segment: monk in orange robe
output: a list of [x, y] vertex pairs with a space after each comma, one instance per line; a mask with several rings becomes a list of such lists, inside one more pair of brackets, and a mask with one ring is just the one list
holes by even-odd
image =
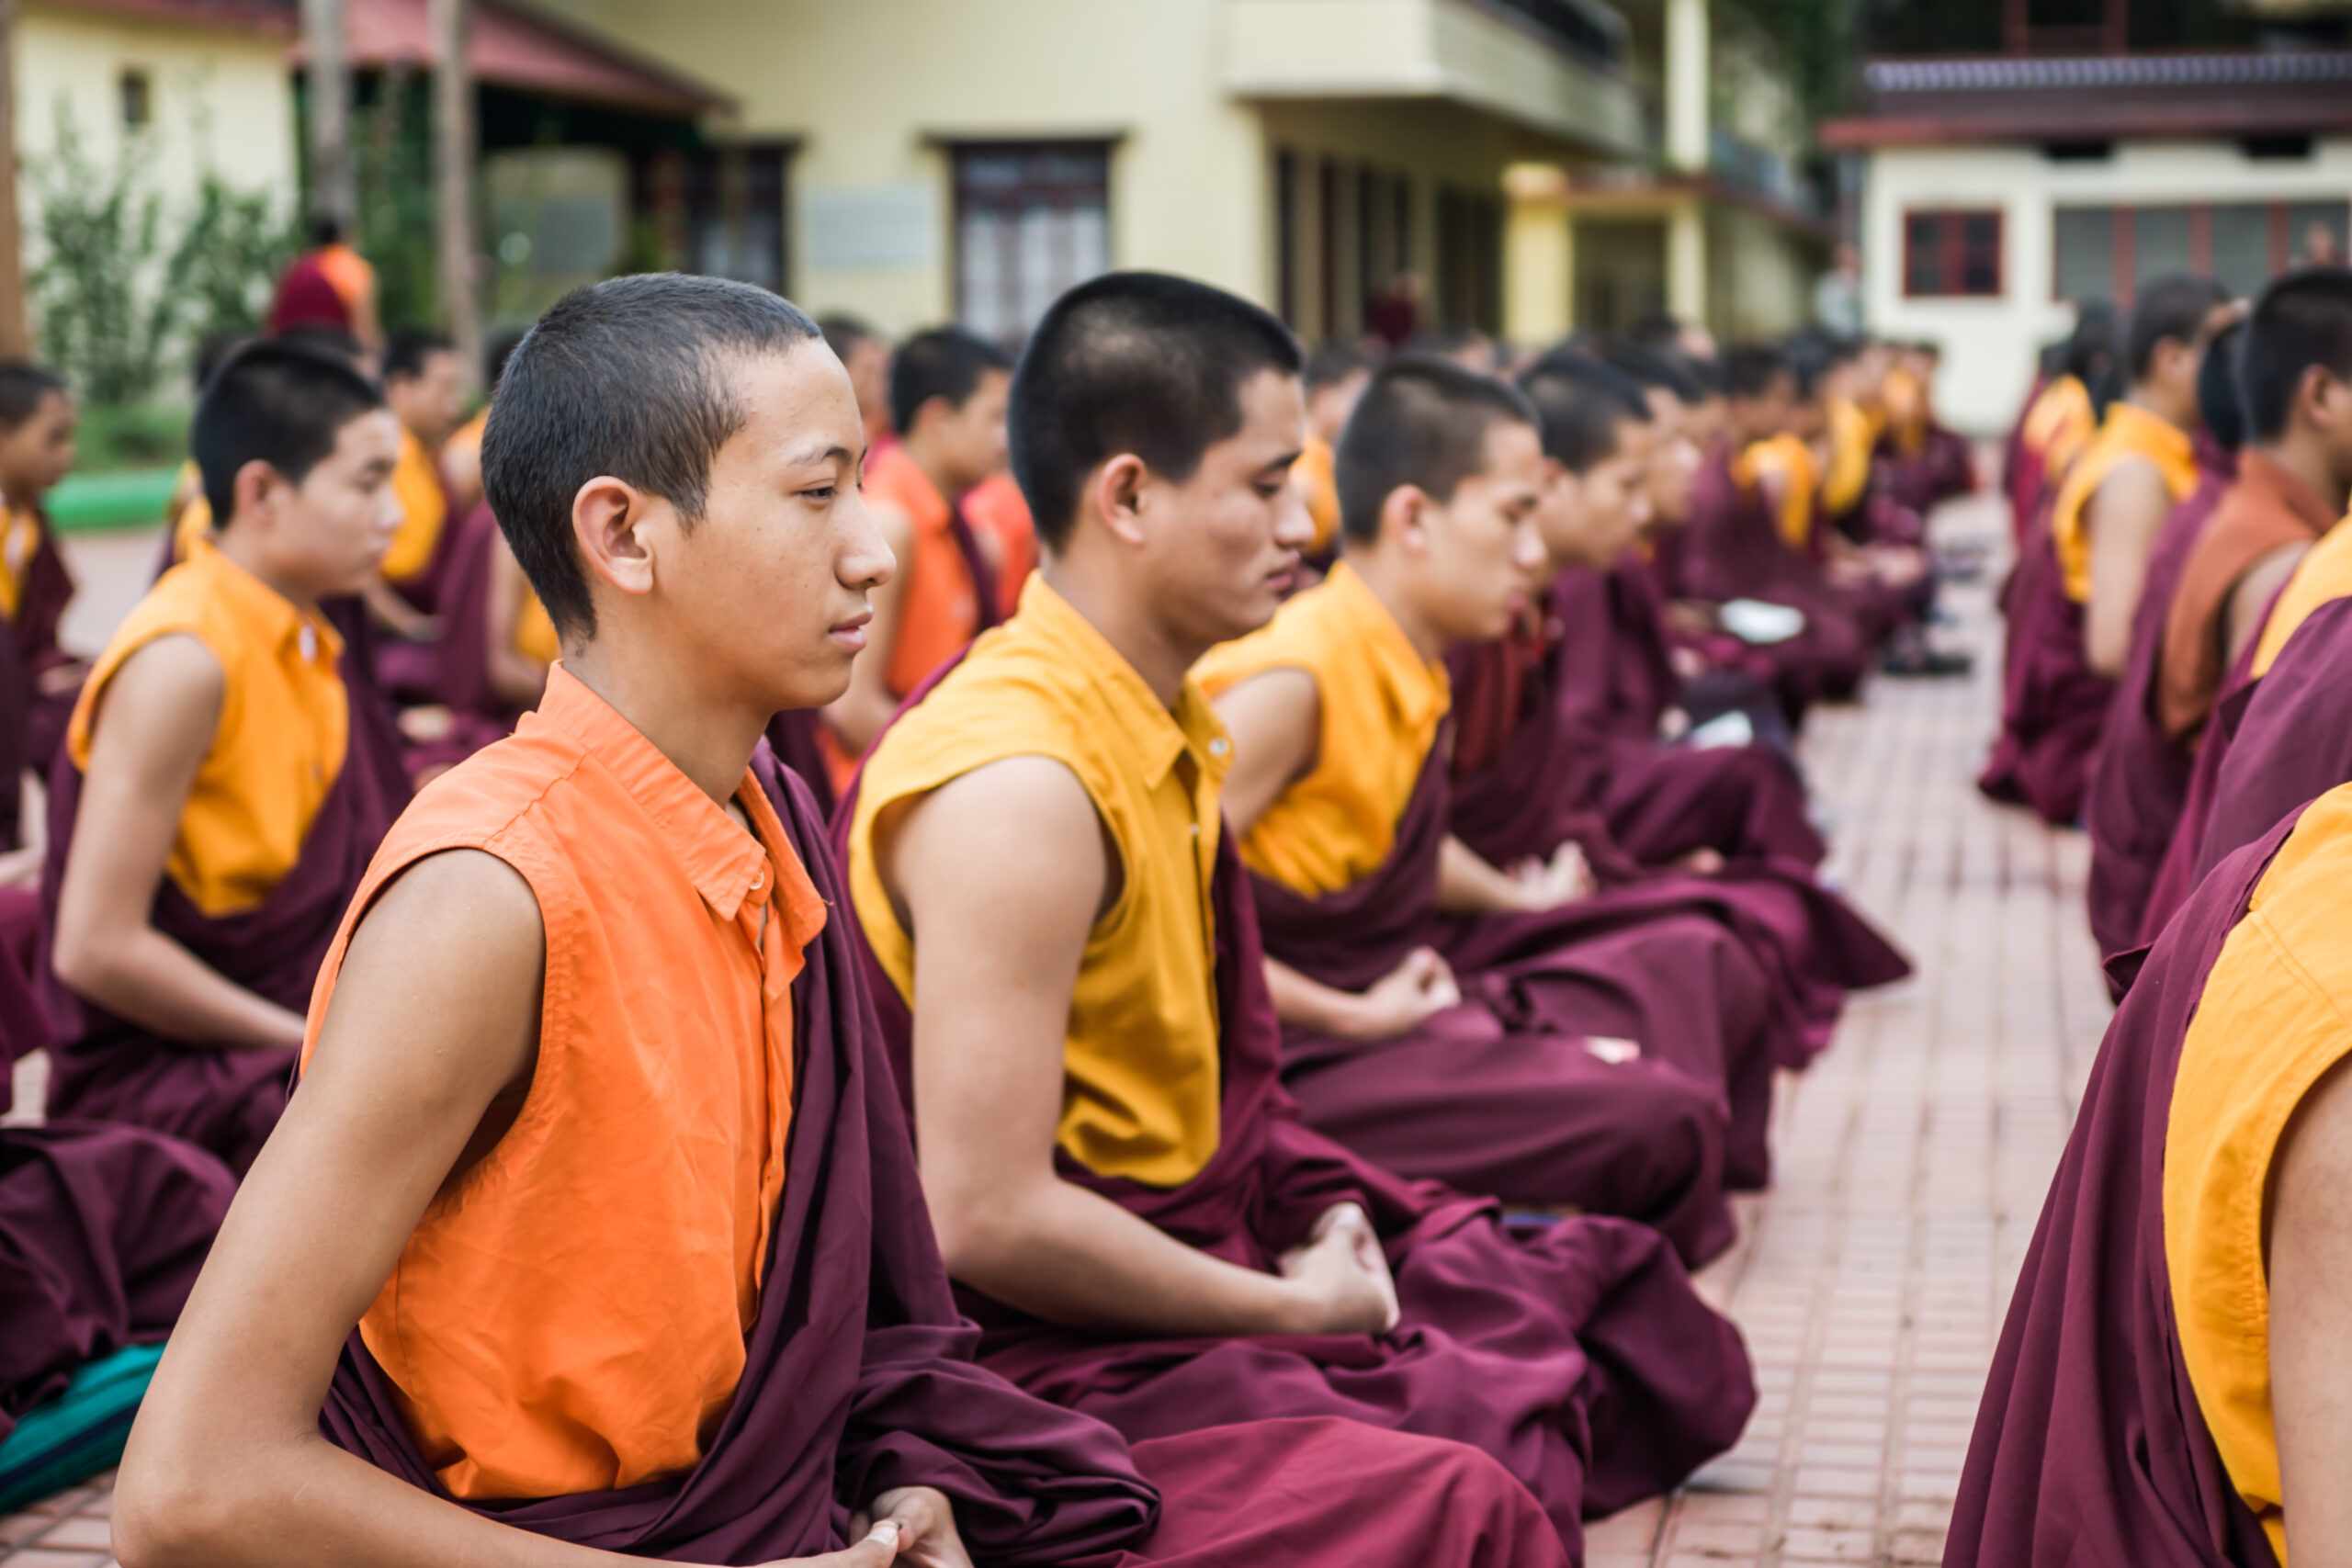
[[377, 390], [347, 367], [297, 347], [257, 344], [215, 376], [190, 434], [214, 514], [228, 520], [155, 584], [94, 664], [74, 712], [52, 793], [43, 895], [53, 937], [54, 1009], [63, 1021], [50, 1092], [52, 1115], [140, 1123], [209, 1147], [240, 1171], [252, 1162], [286, 1101], [286, 1081], [330, 924], [407, 794], [396, 735], [366, 678], [345, 671], [345, 644], [320, 603], [368, 581], [401, 516], [391, 484], [401, 433]]
[[302, 325], [325, 325], [350, 333], [371, 355], [384, 347], [376, 269], [349, 242], [342, 220], [323, 213], [311, 220], [312, 248], [291, 264], [278, 283], [267, 321], [268, 331], [274, 335]]
[[2238, 372], [2250, 434], [2235, 483], [2225, 492], [2189, 556], [2168, 610], [2160, 664], [2157, 706], [2166, 732], [2186, 744], [2201, 732], [2226, 673], [2257, 633], [2271, 603], [2315, 542], [2337, 524], [2352, 496], [2352, 273], [2325, 269], [2284, 277], [2263, 294], [2239, 344]]
[[2212, 279], [2179, 276], [2144, 285], [2133, 313], [2127, 354], [2131, 390], [2110, 407], [2098, 434], [2070, 468], [2050, 504], [2046, 525], [2036, 529], [2006, 598], [2009, 624], [2002, 734], [1977, 784], [1993, 799], [2027, 805], [2052, 824], [2071, 824], [2078, 816], [2108, 707], [2130, 651], [2132, 627], [2150, 558], [2165, 520], [2197, 483], [2198, 375], [2207, 344], [2236, 313], [2236, 307]]
[[899, 440], [869, 461], [865, 478], [866, 499], [900, 568], [892, 581], [876, 589], [868, 652], [857, 661], [849, 690], [826, 713], [836, 784], [842, 782], [904, 696], [931, 671], [1000, 618], [991, 571], [972, 528], [956, 505], [960, 497], [1006, 466], [1005, 411], [1012, 363], [998, 346], [959, 327], [920, 333], [899, 347], [890, 370], [891, 412]]
[[746, 284], [656, 275], [614, 280], [559, 302], [517, 353], [485, 435], [488, 495], [564, 642], [545, 703], [517, 731], [437, 781], [392, 829], [337, 933], [307, 1021], [303, 1087], [231, 1214], [141, 1409], [113, 1502], [117, 1548], [139, 1564], [616, 1564], [645, 1558], [767, 1568], [1261, 1562], [1559, 1568], [1565, 1554], [1529, 1495], [1476, 1450], [1333, 1419], [1261, 1423], [1137, 1445], [978, 1369], [929, 1230], [895, 1089], [843, 929], [842, 894], [808, 799], [758, 748], [772, 711], [838, 694], [891, 560], [856, 489], [864, 440], [846, 375], [797, 309]]

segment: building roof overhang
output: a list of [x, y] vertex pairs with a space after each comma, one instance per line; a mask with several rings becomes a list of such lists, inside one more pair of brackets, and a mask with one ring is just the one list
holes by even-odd
[[290, 37], [298, 28], [298, 17], [289, 0], [33, 0], [37, 8], [97, 13], [180, 26]]
[[2352, 130], [2352, 50], [2278, 50], [2043, 57], [1883, 59], [1868, 62], [1862, 72], [1861, 113], [1824, 122], [1817, 130], [1822, 145], [1835, 149], [1983, 142], [2044, 143], [2201, 137], [2252, 138], [2312, 135]]

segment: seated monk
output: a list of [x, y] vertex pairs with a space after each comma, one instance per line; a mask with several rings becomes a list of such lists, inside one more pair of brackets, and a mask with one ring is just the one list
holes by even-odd
[[889, 378], [893, 351], [888, 339], [863, 319], [837, 312], [819, 319], [820, 328], [829, 347], [842, 363], [850, 376], [866, 440], [865, 452], [868, 464], [897, 439], [891, 420]]
[[1001, 349], [965, 329], [949, 327], [917, 334], [899, 348], [890, 371], [891, 409], [900, 439], [871, 460], [864, 479], [867, 499], [900, 570], [891, 581], [876, 588], [868, 654], [857, 661], [849, 689], [825, 714], [835, 750], [832, 767], [837, 786], [844, 782], [902, 699], [934, 668], [999, 618], [991, 573], [973, 530], [956, 502], [964, 493], [1002, 468], [1005, 459], [1005, 405], [1012, 365]]
[[2352, 790], [2337, 788], [2218, 864], [2143, 960], [2105, 1038], [2018, 1280], [1983, 1401], [1944, 1551], [1949, 1567], [2052, 1568], [2094, 1562], [2213, 1567], [2339, 1562], [2352, 1538], [2352, 1496], [2340, 1483], [2352, 1445], [2352, 1295], [2345, 1288], [2352, 1231], [2342, 1196], [2352, 1180], [2352, 1076], [2343, 1071], [2352, 976], [2343, 891], [2352, 874]]
[[483, 501], [481, 468], [481, 444], [488, 421], [488, 394], [493, 394], [517, 339], [504, 336], [488, 351], [484, 386], [487, 389], [483, 404], [443, 442], [436, 457], [453, 515], [463, 517], [471, 513]]
[[1786, 352], [1768, 344], [1736, 347], [1726, 358], [1728, 434], [1706, 455], [1694, 487], [1690, 525], [1662, 555], [1672, 596], [1717, 605], [1735, 599], [1760, 600], [1798, 610], [1805, 624], [1793, 637], [1758, 649], [1792, 725], [1815, 699], [1849, 697], [1859, 689], [1870, 651], [1852, 609], [1833, 590], [1821, 565], [1790, 546], [1776, 517], [1756, 449], [1790, 433], [1797, 417], [1800, 378]]
[[1308, 425], [1307, 439], [1291, 477], [1306, 507], [1315, 532], [1305, 556], [1317, 569], [1327, 568], [1337, 553], [1340, 519], [1334, 457], [1336, 443], [1372, 375], [1373, 362], [1352, 344], [1337, 340], [1322, 344], [1307, 356], [1304, 374]]
[[[1525, 374], [1520, 382], [1541, 416], [1548, 480], [1535, 517], [1555, 587], [1538, 595], [1507, 637], [1457, 646], [1447, 660], [1460, 726], [1452, 763], [1451, 829], [1466, 848], [1493, 865], [1547, 862], [1574, 842], [1602, 886], [1587, 906], [1661, 914], [1678, 909], [1704, 915], [1737, 933], [1773, 982], [1772, 1028], [1723, 1074], [1729, 1121], [1724, 1173], [1729, 1185], [1762, 1186], [1770, 1178], [1769, 1123], [1774, 1067], [1802, 1068], [1827, 1043], [1848, 989], [1894, 981], [1910, 973], [1903, 958], [1838, 897], [1820, 887], [1805, 861], [1726, 858], [1708, 846], [1685, 853], [1678, 868], [1646, 867], [1620, 843], [1592, 789], [1581, 752], [1609, 742], [1589, 735], [1557, 694], [1580, 682], [1569, 658], [1591, 645], [1571, 638], [1557, 582], [1620, 557], [1647, 516], [1642, 479], [1650, 457], [1650, 423], [1639, 387], [1609, 367], [1571, 354], [1554, 354]], [[1673, 751], [1651, 742], [1650, 751], [1672, 764], [1648, 768], [1648, 791], [1703, 817], [1707, 795], [1741, 778], [1713, 764], [1744, 758], [1782, 778], [1777, 761], [1753, 748]]]
[[[21, 1126], [0, 1122], [0, 1444], [22, 1416], [57, 1399], [76, 1373], [132, 1346], [160, 1343], [176, 1319], [235, 1189], [234, 1178], [216, 1158], [191, 1145], [142, 1129], [94, 1122]], [[14, 953], [0, 955], [0, 1118], [14, 1110], [12, 1066], [17, 1058], [51, 1045], [50, 1028], [28, 974]], [[39, 918], [28, 891], [0, 890], [0, 926]]]
[[23, 850], [26, 825], [21, 819], [23, 784], [28, 774], [47, 776], [88, 666], [60, 648], [59, 626], [75, 587], [41, 503], [74, 464], [76, 410], [62, 381], [30, 363], [0, 363], [0, 886], [26, 886], [38, 879], [38, 852]]
[[1265, 622], [1286, 591], [1311, 527], [1287, 477], [1306, 433], [1297, 344], [1270, 313], [1203, 285], [1152, 274], [1111, 274], [1065, 294], [1031, 335], [1012, 391], [1012, 459], [1044, 534], [1045, 560], [1012, 622], [983, 637], [884, 733], [842, 818], [854, 901], [920, 1145], [923, 1189], [963, 1303], [983, 1325], [982, 1360], [1031, 1389], [1146, 1438], [1259, 1416], [1330, 1415], [1476, 1442], [1532, 1488], [1574, 1551], [1580, 1521], [1666, 1489], [1738, 1431], [1752, 1403], [1746, 1357], [1653, 1232], [1621, 1221], [1570, 1218], [1534, 1231], [1502, 1225], [1491, 1206], [1388, 1175], [1300, 1124], [1278, 1077], [1280, 1038], [1250, 897], [1218, 803], [1233, 748], [1189, 668], [1212, 645]]
[[2051, 500], [2046, 526], [2036, 527], [2004, 600], [2009, 622], [2001, 735], [1977, 784], [1991, 799], [2027, 806], [2053, 825], [2075, 821], [2117, 678], [2122, 673], [2146, 568], [2163, 523], [2198, 482], [2193, 436], [2200, 423], [2197, 403], [2199, 372], [2206, 345], [2236, 312], [2222, 287], [2209, 278], [2177, 275], [2143, 285], [2132, 314], [2126, 359], [2130, 384]]
[[2199, 749], [2196, 736], [2178, 739], [2166, 729], [2157, 708], [2167, 618], [2191, 555], [2236, 476], [2245, 428], [2238, 377], [2238, 341], [2244, 328], [2234, 324], [2216, 335], [2199, 369], [2199, 400], [2202, 427], [2194, 439], [2199, 484], [2169, 514], [2152, 551], [2124, 672], [2109, 710], [2086, 794], [2082, 817], [2093, 847], [2086, 897], [2091, 930], [2102, 956], [2137, 946], [2153, 888], [2187, 802]]
[[2044, 376], [2020, 412], [2005, 457], [2004, 487], [2011, 505], [2013, 535], [2021, 551], [2025, 547], [2031, 525], [2045, 501], [2097, 433], [2100, 419], [2098, 400], [2115, 372], [2123, 321], [2115, 306], [2103, 300], [2081, 304], [2075, 325], [2065, 340], [2044, 353]]
[[141, 1409], [114, 1496], [115, 1544], [126, 1564], [601, 1564], [642, 1559], [814, 1568], [1082, 1563], [1557, 1564], [1565, 1556], [1529, 1495], [1476, 1449], [1329, 1419], [1244, 1424], [1135, 1447], [1094, 1419], [1045, 1404], [976, 1366], [929, 1228], [899, 1104], [852, 952], [821, 823], [757, 748], [773, 708], [839, 694], [889, 557], [857, 493], [864, 440], [847, 376], [804, 314], [765, 290], [715, 279], [640, 275], [573, 293], [518, 348], [485, 434], [487, 494], [560, 630], [565, 656], [537, 712], [427, 790], [391, 831], [345, 919], [311, 1007], [303, 1086], [238, 1200]]
[[50, 919], [61, 1032], [49, 1097], [52, 1115], [140, 1123], [205, 1146], [242, 1172], [277, 1122], [329, 928], [407, 795], [396, 742], [364, 676], [354, 678], [321, 600], [355, 592], [371, 576], [400, 516], [390, 479], [399, 451], [399, 426], [375, 389], [345, 366], [298, 347], [263, 343], [241, 351], [214, 378], [192, 422], [191, 442], [213, 514], [228, 520], [151, 589], [91, 668], [54, 776], [42, 894]]
[[1576, 847], [1507, 872], [1482, 860], [1449, 833], [1449, 646], [1502, 637], [1527, 604], [1544, 553], [1533, 522], [1544, 475], [1532, 408], [1510, 385], [1422, 357], [1377, 372], [1338, 449], [1344, 554], [1325, 582], [1294, 597], [1266, 628], [1217, 649], [1198, 668], [1234, 746], [1224, 803], [1253, 888], [1284, 1039], [1285, 1078], [1310, 1124], [1391, 1169], [1526, 1205], [1567, 1206], [1651, 1222], [1696, 1265], [1728, 1245], [1735, 1232], [1722, 1197], [1724, 1081], [1764, 1045], [1771, 997], [1766, 975], [1737, 938], [1702, 915], [1649, 915], [1584, 902], [1592, 880]]
[[972, 531], [993, 583], [994, 625], [1015, 614], [1021, 593], [1037, 563], [1037, 546], [1033, 520], [1016, 481], [1008, 471], [1000, 471], [966, 492], [957, 505]]
[[1941, 424], [1934, 412], [1933, 388], [1942, 355], [1939, 344], [1924, 341], [1894, 346], [1894, 361], [1883, 379], [1880, 462], [1887, 473], [1883, 482], [1890, 495], [1902, 505], [1923, 516], [1942, 500], [1974, 490], [1973, 460], [1967, 440]]
[[457, 355], [448, 339], [436, 333], [405, 330], [393, 333], [384, 356], [382, 381], [385, 402], [398, 417], [401, 432], [400, 460], [393, 479], [403, 514], [379, 576], [367, 589], [367, 605], [379, 625], [410, 646], [388, 645], [382, 652], [387, 686], [403, 697], [420, 682], [412, 674], [408, 660], [421, 669], [430, 663], [430, 646], [440, 636], [440, 599], [459, 518], [439, 468], [436, 455], [458, 425], [463, 390]]

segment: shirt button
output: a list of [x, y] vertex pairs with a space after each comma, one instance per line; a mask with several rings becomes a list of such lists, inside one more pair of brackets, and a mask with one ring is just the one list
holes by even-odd
[[1226, 738], [1220, 737], [1212, 739], [1209, 743], [1208, 750], [1212, 756], [1223, 757], [1230, 750], [1230, 741]]

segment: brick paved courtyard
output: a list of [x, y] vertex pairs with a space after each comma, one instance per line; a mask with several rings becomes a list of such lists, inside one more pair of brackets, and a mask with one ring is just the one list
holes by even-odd
[[[1973, 682], [1874, 682], [1863, 705], [1816, 714], [1806, 737], [1809, 772], [1834, 820], [1832, 872], [1866, 908], [1897, 933], [1919, 968], [1914, 981], [1853, 1005], [1833, 1047], [1804, 1078], [1786, 1081], [1780, 1109], [1778, 1187], [1743, 1204], [1744, 1239], [1702, 1282], [1742, 1324], [1758, 1363], [1763, 1400], [1744, 1441], [1679, 1495], [1594, 1526], [1589, 1538], [1591, 1568], [1720, 1568], [1720, 1564], [1935, 1563], [1984, 1374], [2015, 1275], [2109, 1010], [2082, 912], [2087, 842], [1981, 801], [1969, 782], [1996, 723], [1998, 638], [1988, 581], [1947, 592], [1980, 665]], [[96, 1568], [107, 1562], [107, 1491], [100, 1484], [0, 1521], [0, 1562], [6, 1568]], [[75, 555], [94, 601], [128, 606], [114, 575], [151, 561], [153, 542], [114, 541]], [[1999, 541], [2007, 530], [1998, 502], [1986, 496], [1938, 520], [1943, 538]], [[40, 1075], [31, 1063], [19, 1082], [20, 1106]]]

